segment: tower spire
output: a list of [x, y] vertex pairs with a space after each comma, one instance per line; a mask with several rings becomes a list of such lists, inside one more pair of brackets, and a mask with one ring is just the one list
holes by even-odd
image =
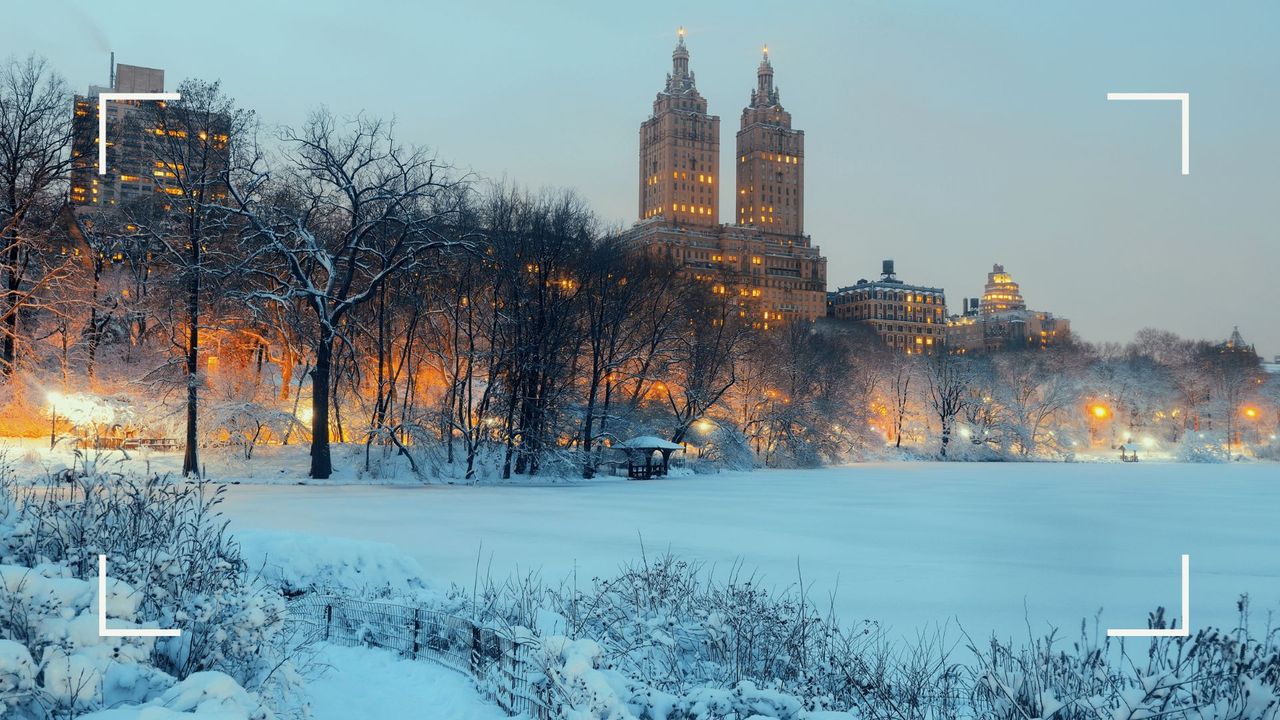
[[682, 26], [677, 29], [678, 43], [672, 54], [673, 64], [673, 69], [672, 76], [676, 79], [682, 79], [689, 76], [689, 52], [685, 45], [685, 30]]
[[779, 95], [773, 84], [773, 69], [770, 61], [768, 44], [762, 46], [762, 58], [757, 70], [757, 88], [751, 93], [751, 105], [755, 107], [765, 107], [779, 105]]
[[682, 26], [677, 29], [677, 43], [672, 55], [672, 71], [668, 76], [666, 93], [680, 93], [692, 91], [695, 87], [694, 75], [689, 69], [689, 51], [685, 44], [686, 29]]

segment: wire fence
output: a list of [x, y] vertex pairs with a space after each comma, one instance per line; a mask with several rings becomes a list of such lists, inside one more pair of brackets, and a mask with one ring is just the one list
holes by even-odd
[[377, 647], [394, 651], [407, 658], [429, 660], [469, 676], [510, 715], [525, 715], [532, 720], [553, 720], [552, 703], [540, 681], [543, 676], [534, 658], [539, 647], [535, 638], [518, 638], [507, 632], [477, 625], [469, 620], [428, 609], [328, 595], [305, 595], [290, 602], [290, 620], [305, 629], [310, 638], [343, 645]]

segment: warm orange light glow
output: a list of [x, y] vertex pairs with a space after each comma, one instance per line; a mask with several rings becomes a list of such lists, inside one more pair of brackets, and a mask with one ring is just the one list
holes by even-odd
[[1095, 404], [1090, 409], [1090, 411], [1095, 418], [1100, 419], [1106, 419], [1110, 414], [1110, 410], [1106, 406], [1099, 404]]
[[1259, 410], [1255, 407], [1245, 407], [1243, 410], [1243, 414], [1250, 419], [1256, 419], [1260, 414]]

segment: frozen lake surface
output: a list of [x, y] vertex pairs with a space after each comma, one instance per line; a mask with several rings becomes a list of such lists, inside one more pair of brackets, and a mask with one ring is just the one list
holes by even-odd
[[1054, 623], [1073, 635], [1081, 620], [1103, 609], [1103, 627], [1145, 627], [1147, 613], [1160, 604], [1180, 615], [1180, 554], [1191, 555], [1191, 626], [1234, 625], [1237, 595], [1249, 592], [1256, 614], [1280, 610], [1280, 467], [1274, 465], [893, 463], [798, 471], [761, 471], [631, 482], [613, 479], [548, 486], [233, 486], [224, 507], [234, 527], [294, 531], [392, 543], [420, 562], [431, 580], [472, 585], [478, 552], [495, 577], [537, 569], [547, 581], [568, 577], [576, 567], [581, 585], [641, 556], [640, 538], [649, 555], [667, 550], [716, 567], [721, 577], [735, 561], [760, 572], [766, 585], [782, 588], [795, 583], [798, 567], [821, 603], [838, 584], [835, 607], [845, 620], [875, 619], [906, 635], [940, 621], [959, 621], [972, 635], [1026, 633], [1026, 620], [1038, 631]]

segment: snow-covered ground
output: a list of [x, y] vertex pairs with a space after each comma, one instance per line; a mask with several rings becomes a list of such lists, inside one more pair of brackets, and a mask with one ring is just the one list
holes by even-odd
[[1140, 627], [1157, 604], [1179, 613], [1179, 555], [1191, 554], [1192, 625], [1233, 624], [1237, 594], [1251, 592], [1255, 611], [1280, 610], [1280, 476], [1275, 465], [893, 463], [803, 471], [761, 471], [631, 482], [611, 479], [545, 487], [261, 486], [231, 487], [225, 509], [236, 528], [283, 530], [391, 543], [416, 560], [431, 579], [471, 586], [478, 563], [496, 577], [535, 570], [553, 582], [576, 574], [581, 585], [641, 556], [668, 550], [728, 572], [734, 563], [761, 573], [766, 584], [780, 588], [796, 583], [797, 566], [819, 599], [838, 588], [834, 607], [848, 620], [874, 618], [906, 634], [952, 618], [972, 634], [1025, 634], [1027, 619], [1037, 631], [1052, 623], [1071, 631], [1101, 608], [1104, 627]]
[[420, 720], [506, 720], [507, 716], [498, 706], [483, 699], [470, 679], [434, 663], [404, 659], [387, 650], [322, 645], [316, 659], [317, 663], [327, 666], [327, 671], [307, 684], [307, 692], [311, 710], [311, 720], [350, 720], [354, 718], [412, 718]]

